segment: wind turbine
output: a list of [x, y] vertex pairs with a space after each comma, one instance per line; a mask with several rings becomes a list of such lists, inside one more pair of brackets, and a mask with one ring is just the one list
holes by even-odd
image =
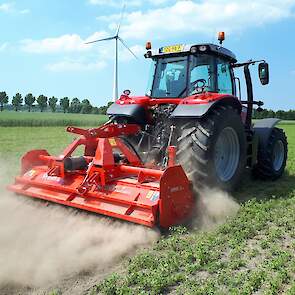
[[115, 40], [115, 53], [114, 72], [114, 77], [113, 94], [113, 98], [114, 102], [117, 98], [118, 100], [118, 41], [120, 41], [127, 50], [137, 59], [139, 59], [137, 57], [127, 45], [124, 41], [119, 35], [120, 30], [126, 5], [124, 3], [122, 10], [120, 20], [118, 24], [116, 32], [114, 36], [109, 37], [96, 40], [87, 42], [84, 44], [90, 44], [99, 42], [104, 41]]

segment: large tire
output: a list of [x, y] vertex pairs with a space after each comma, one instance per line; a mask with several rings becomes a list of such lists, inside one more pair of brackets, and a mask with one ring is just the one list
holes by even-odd
[[178, 161], [184, 168], [189, 178], [193, 183], [194, 187], [198, 190], [199, 186], [217, 187], [225, 190], [230, 191], [236, 188], [244, 171], [246, 164], [246, 150], [247, 148], [245, 130], [240, 116], [236, 110], [230, 106], [219, 106], [200, 119], [191, 119], [183, 124], [180, 131], [181, 133], [178, 139], [178, 150], [177, 155]]
[[287, 159], [288, 147], [287, 139], [285, 134], [283, 130], [278, 128], [273, 128], [267, 143], [265, 147], [259, 147], [258, 153], [257, 162], [253, 169], [253, 176], [260, 179], [267, 180], [275, 180], [282, 176], [285, 169]]

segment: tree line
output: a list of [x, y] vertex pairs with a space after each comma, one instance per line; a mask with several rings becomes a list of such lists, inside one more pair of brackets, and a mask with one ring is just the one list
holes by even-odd
[[[47, 111], [49, 108], [52, 112], [61, 111], [67, 113], [98, 114], [106, 114], [106, 111], [111, 102], [110, 102], [105, 106], [98, 107], [92, 106], [89, 100], [85, 99], [81, 101], [77, 98], [72, 99], [65, 97], [59, 99], [53, 96], [49, 98], [44, 95], [40, 95], [36, 98], [31, 92], [23, 97], [19, 92], [12, 97], [11, 102], [11, 106], [16, 112], [22, 110], [27, 110], [30, 112], [37, 107], [41, 112]], [[0, 111], [2, 112], [9, 103], [9, 98], [6, 92], [2, 91], [0, 94]]]
[[270, 109], [264, 109], [260, 111], [254, 110], [253, 117], [255, 119], [274, 118], [278, 118], [284, 120], [295, 120], [295, 110], [290, 110], [286, 111], [282, 110], [274, 111]]
[[[27, 110], [30, 112], [37, 106], [40, 111], [42, 112], [49, 109], [53, 112], [60, 111], [67, 113], [98, 114], [106, 114], [106, 110], [112, 102], [110, 102], [105, 106], [98, 107], [92, 106], [89, 100], [85, 99], [81, 101], [77, 98], [73, 98], [71, 101], [68, 97], [61, 98], [59, 99], [53, 96], [49, 98], [43, 95], [39, 95], [38, 97], [33, 96], [33, 94], [29, 93], [23, 97], [19, 92], [12, 97], [11, 104], [13, 108], [16, 112], [20, 110]], [[253, 118], [256, 119], [270, 118], [274, 117], [279, 118], [283, 120], [295, 120], [295, 110], [290, 110], [286, 111], [282, 110], [274, 111], [270, 109], [264, 109], [260, 111], [254, 110], [253, 114]], [[2, 91], [0, 94], [0, 111], [2, 112], [6, 106], [9, 102], [9, 98], [6, 92]]]

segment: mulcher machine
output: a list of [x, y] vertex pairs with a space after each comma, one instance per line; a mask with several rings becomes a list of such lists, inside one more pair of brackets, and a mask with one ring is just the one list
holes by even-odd
[[[87, 130], [68, 126], [67, 131], [79, 136], [58, 156], [52, 156], [45, 150], [33, 150], [24, 155], [21, 161], [21, 172], [9, 189], [18, 194], [53, 202], [145, 225], [150, 227], [157, 226], [165, 228], [182, 223], [191, 216], [195, 205], [195, 193], [204, 185], [218, 187], [224, 190], [232, 190], [237, 186], [246, 168], [252, 170], [254, 176], [268, 180], [275, 180], [281, 176], [285, 168], [287, 156], [287, 140], [284, 131], [274, 126], [280, 121], [274, 118], [265, 119], [252, 122], [253, 107], [257, 105], [257, 111], [261, 110], [263, 102], [254, 100], [250, 67], [258, 63], [258, 73], [262, 85], [269, 84], [269, 68], [267, 62], [250, 60], [239, 64], [234, 54], [222, 46], [224, 35], [223, 31], [219, 36], [220, 44], [179, 45], [167, 46], [153, 51], [150, 41], [146, 45], [147, 50], [145, 57], [152, 60], [149, 88], [145, 96], [133, 97], [128, 89], [108, 109], [109, 121], [100, 127]], [[240, 79], [234, 73], [237, 68], [243, 68], [247, 94], [247, 99], [242, 101]], [[84, 153], [80, 156], [75, 155], [82, 145]]]

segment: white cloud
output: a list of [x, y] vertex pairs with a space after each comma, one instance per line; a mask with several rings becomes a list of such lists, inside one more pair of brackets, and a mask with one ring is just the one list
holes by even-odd
[[[70, 47], [66, 48], [60, 46], [60, 42], [58, 42], [58, 46], [45, 46], [29, 48], [31, 51], [29, 52], [45, 53], [52, 52], [61, 54], [66, 53], [67, 57], [59, 61], [49, 64], [45, 66], [46, 70], [53, 72], [78, 71], [91, 71], [100, 70], [106, 67], [109, 62], [113, 63], [114, 59], [114, 40], [110, 41], [96, 44], [93, 44], [89, 51], [83, 53], [82, 58], [80, 54], [79, 58], [75, 52], [81, 50], [79, 43], [72, 42]], [[126, 62], [135, 61], [135, 59], [129, 51], [119, 42], [119, 62]], [[129, 47], [132, 51], [138, 58], [142, 57], [145, 50], [143, 46], [138, 45], [134, 45]], [[89, 37], [82, 41], [94, 40], [101, 37], [101, 34], [98, 32]], [[75, 39], [82, 40], [82, 37], [76, 38]], [[57, 40], [64, 39], [60, 37], [61, 38], [56, 38]], [[41, 44], [45, 44], [42, 41]]]
[[0, 4], [0, 11], [7, 13], [11, 13], [26, 14], [30, 12], [30, 10], [28, 9], [24, 9], [20, 10], [16, 8], [16, 6], [14, 2], [5, 2], [7, 3]]
[[14, 3], [4, 3], [0, 5], [0, 11], [7, 12], [13, 11], [12, 10], [14, 5], [12, 4]]
[[[203, 33], [212, 34], [216, 29], [223, 30], [229, 33], [242, 31], [246, 29], [279, 21], [289, 17], [293, 17], [293, 9], [295, 5], [295, 0], [262, 0], [253, 2], [249, 2], [240, 0], [233, 1], [219, 0], [196, 1], [188, 0], [179, 0], [174, 4], [164, 7], [155, 9], [151, 9], [144, 12], [139, 10], [125, 15], [122, 27], [122, 36], [126, 38], [143, 39], [158, 39], [190, 33]], [[113, 29], [116, 25], [113, 20], [117, 18], [117, 15], [109, 16], [110, 22], [110, 28]], [[107, 21], [107, 15], [103, 18]]]
[[[49, 71], [54, 72], [77, 71], [91, 71], [100, 70], [106, 67], [109, 62], [113, 63], [114, 59], [114, 42], [108, 42], [103, 45], [100, 45], [99, 49], [93, 52], [90, 52], [82, 58], [75, 59], [65, 58], [64, 60], [49, 64], [45, 68]], [[119, 62], [129, 62], [135, 59], [133, 55], [121, 45], [119, 47]], [[129, 46], [133, 53], [138, 57], [142, 57], [145, 50], [143, 46], [137, 45]], [[96, 60], [94, 62], [90, 60]]]
[[0, 52], [2, 52], [6, 50], [8, 46], [8, 44], [6, 41], [4, 44], [3, 42], [0, 46]]
[[[114, 51], [115, 41], [113, 40], [103, 42], [99, 43], [89, 44], [84, 43], [109, 36], [103, 31], [101, 32], [96, 32], [84, 39], [80, 35], [76, 34], [69, 35], [71, 34], [64, 35], [54, 38], [47, 38], [39, 40], [35, 40], [29, 39], [20, 41], [21, 47], [22, 50], [28, 53], [39, 54], [72, 54], [82, 52], [87, 52], [87, 56], [93, 58], [99, 58], [102, 60], [113, 60], [114, 55]], [[130, 56], [133, 57], [128, 50], [119, 42], [119, 51], [120, 59], [125, 60], [130, 60]], [[137, 55], [142, 55], [145, 51], [143, 46], [137, 45], [130, 45], [128, 41], [126, 46], [130, 46], [130, 49]]]
[[144, 4], [150, 4], [155, 6], [159, 6], [165, 4], [173, 2], [175, 2], [175, 0], [146, 0], [148, 1], [140, 0], [135, 0], [121, 1], [121, 2], [117, 0], [88, 0], [88, 3], [92, 5], [109, 6], [120, 8], [122, 7], [123, 2], [125, 2], [127, 7], [138, 7], [143, 5]]
[[[127, 62], [133, 60], [135, 60], [135, 58], [125, 47], [121, 46], [120, 47], [119, 58], [120, 62]], [[139, 45], [135, 45], [129, 47], [133, 53], [138, 57], [136, 58], [142, 58], [144, 54], [146, 51], [144, 46]]]
[[27, 14], [31, 12], [30, 9], [22, 9], [24, 10], [20, 10], [19, 13], [22, 14]]
[[26, 39], [21, 41], [21, 49], [26, 52], [33, 53], [39, 53], [37, 54], [46, 53], [52, 53], [71, 52], [86, 51], [92, 49], [93, 45], [89, 44], [85, 44], [85, 42], [102, 38], [106, 36], [106, 32], [96, 32], [84, 40], [77, 34], [68, 34], [64, 35], [54, 38], [47, 38], [39, 40]]
[[91, 62], [87, 62], [76, 60], [65, 60], [55, 63], [46, 65], [46, 69], [53, 72], [78, 71], [87, 71], [100, 70], [106, 67], [106, 63], [103, 61]]
[[152, 5], [156, 5], [156, 6], [165, 4], [169, 2], [174, 2], [170, 0], [149, 0], [149, 1]]
[[118, 22], [120, 20], [121, 16], [121, 14], [113, 14], [109, 15], [103, 15], [96, 17], [96, 20], [100, 21], [109, 22]]
[[[109, 6], [121, 8], [123, 3], [123, 0], [122, 2], [114, 0], [88, 0], [89, 4], [96, 5], [105, 6]], [[126, 2], [127, 6], [130, 7], [134, 6], [136, 7], [141, 6], [142, 2], [141, 0], [130, 0]]]

